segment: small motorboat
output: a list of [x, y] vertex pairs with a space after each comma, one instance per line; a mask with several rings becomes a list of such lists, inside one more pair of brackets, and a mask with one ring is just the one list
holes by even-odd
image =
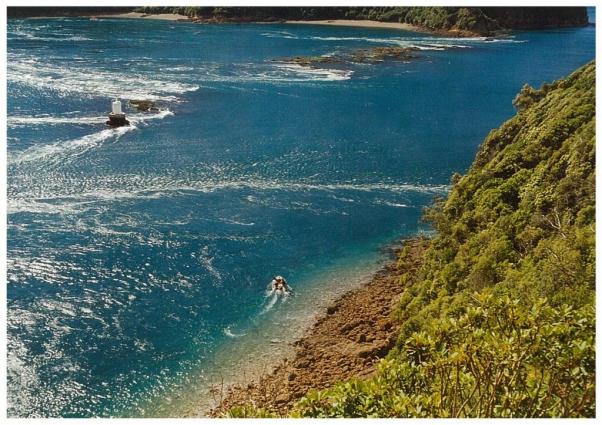
[[279, 296], [287, 296], [292, 294], [292, 289], [288, 284], [286, 280], [281, 276], [275, 276], [270, 284], [271, 292]]

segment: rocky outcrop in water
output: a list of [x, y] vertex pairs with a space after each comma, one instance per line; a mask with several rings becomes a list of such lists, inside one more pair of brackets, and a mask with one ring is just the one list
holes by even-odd
[[129, 100], [129, 105], [134, 107], [138, 110], [144, 112], [158, 112], [159, 110], [156, 106], [154, 101], [150, 100], [139, 100], [131, 99], [133, 100]]
[[361, 49], [356, 51], [351, 55], [353, 62], [365, 62], [369, 63], [374, 62], [381, 62], [385, 60], [392, 60], [405, 61], [419, 57], [415, 54], [419, 49], [415, 47], [396, 47], [378, 47], [370, 49]]
[[372, 63], [382, 62], [386, 60], [399, 61], [405, 61], [418, 58], [416, 52], [420, 51], [417, 47], [382, 46], [380, 47], [360, 49], [349, 52], [325, 56], [297, 56], [289, 58], [283, 58], [275, 60], [276, 62], [292, 64], [309, 67], [327, 64]]
[[274, 62], [279, 62], [299, 65], [304, 66], [309, 66], [323, 64], [329, 64], [344, 63], [345, 61], [341, 58], [333, 56], [294, 56], [296, 57], [278, 59]]

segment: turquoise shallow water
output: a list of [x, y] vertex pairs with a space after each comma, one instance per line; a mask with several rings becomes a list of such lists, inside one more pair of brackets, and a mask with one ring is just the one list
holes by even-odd
[[[145, 400], [158, 399], [219, 368], [217, 354], [240, 348], [243, 335], [260, 333], [259, 344], [277, 333], [285, 316], [296, 333], [305, 314], [379, 265], [381, 245], [428, 228], [419, 222], [422, 208], [447, 190], [451, 172], [465, 172], [486, 133], [514, 114], [511, 100], [524, 83], [536, 85], [559, 78], [594, 58], [594, 27], [518, 33], [508, 39], [450, 39], [393, 30], [287, 25], [204, 25], [136, 20], [39, 19], [8, 22], [8, 405], [10, 416], [100, 416], [149, 414]], [[328, 65], [313, 69], [277, 63], [271, 60], [298, 55], [323, 55], [380, 45], [419, 46], [419, 59], [406, 63]], [[156, 99], [163, 112], [152, 116], [130, 111], [132, 126], [112, 131], [103, 125], [110, 100], [114, 97]], [[271, 306], [263, 291], [273, 274], [285, 275], [299, 295]]]

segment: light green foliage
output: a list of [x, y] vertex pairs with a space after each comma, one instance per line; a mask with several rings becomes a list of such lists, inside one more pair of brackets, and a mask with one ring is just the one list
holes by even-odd
[[254, 407], [249, 405], [243, 406], [236, 406], [229, 409], [225, 417], [230, 418], [276, 418], [276, 415], [264, 409]]
[[576, 311], [570, 307], [554, 308], [544, 299], [539, 300], [529, 308], [523, 308], [519, 301], [506, 296], [496, 296], [489, 292], [475, 295], [464, 314], [457, 318], [449, 317], [438, 322], [436, 327], [427, 332], [413, 333], [395, 355], [381, 362], [378, 377], [368, 381], [354, 381], [340, 385], [327, 392], [313, 392], [299, 402], [297, 408], [300, 415], [324, 417], [478, 417], [594, 416], [595, 392], [593, 376], [595, 372], [594, 349], [594, 310], [591, 305]]
[[595, 341], [595, 64], [591, 62], [568, 77], [538, 90], [525, 87], [514, 101], [519, 113], [486, 138], [466, 176], [453, 178], [454, 185], [447, 199], [440, 199], [424, 215], [438, 229], [415, 279], [409, 279], [397, 312], [402, 327], [397, 346], [381, 364], [378, 375], [369, 381], [344, 383], [324, 392], [311, 393], [297, 405], [297, 415], [309, 416], [493, 417], [595, 417]]

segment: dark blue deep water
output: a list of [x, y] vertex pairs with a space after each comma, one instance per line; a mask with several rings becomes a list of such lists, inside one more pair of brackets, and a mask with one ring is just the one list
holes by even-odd
[[[353, 265], [370, 268], [382, 258], [378, 248], [402, 236], [429, 230], [419, 221], [423, 207], [447, 191], [452, 172], [466, 172], [483, 137], [515, 113], [511, 101], [524, 83], [537, 86], [564, 76], [594, 58], [594, 27], [518, 33], [508, 39], [450, 39], [392, 30], [293, 25], [206, 25], [140, 20], [39, 19], [10, 21], [8, 25], [8, 403], [9, 416], [97, 416], [150, 414], [142, 400], [158, 399], [190, 374], [211, 371], [217, 347], [226, 348], [253, 326], [268, 330], [280, 312], [315, 304], [324, 296], [316, 287], [348, 285], [344, 273]], [[277, 63], [273, 59], [298, 55], [324, 55], [383, 45], [409, 45], [421, 48], [416, 61], [370, 64], [325, 64], [313, 69]], [[147, 115], [128, 109], [132, 126], [112, 131], [103, 124], [112, 98], [156, 100], [162, 112]], [[299, 293], [284, 304], [264, 297], [265, 286], [274, 274], [284, 274]]]

